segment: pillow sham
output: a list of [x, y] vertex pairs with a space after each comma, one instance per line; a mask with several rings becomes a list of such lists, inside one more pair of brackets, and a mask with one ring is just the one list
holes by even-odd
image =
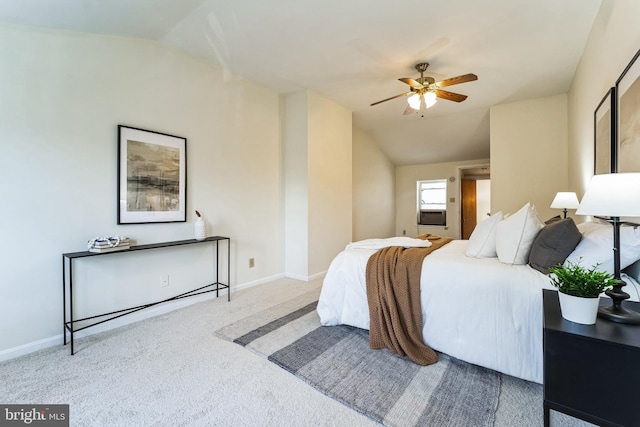
[[571, 254], [582, 239], [582, 235], [572, 218], [560, 219], [551, 222], [547, 221], [547, 225], [540, 231], [533, 242], [529, 256], [529, 265], [533, 268], [545, 274], [549, 274], [549, 268], [564, 263], [565, 259]]
[[[589, 221], [578, 225], [578, 229], [582, 232], [583, 238], [572, 253], [566, 259], [565, 264], [569, 262], [576, 263], [580, 261], [582, 266], [586, 268], [590, 268], [596, 264], [600, 263], [596, 270], [614, 274], [613, 257], [613, 228], [611, 224], [604, 222]], [[620, 229], [620, 268], [623, 269], [640, 259], [640, 227], [622, 226]]]
[[496, 242], [496, 250], [498, 259], [502, 262], [508, 264], [527, 264], [531, 247], [535, 238], [539, 232], [544, 226], [538, 217], [534, 206], [529, 203], [527, 203], [517, 212], [502, 221], [497, 225]]
[[478, 223], [469, 239], [468, 245], [465, 253], [467, 257], [482, 258], [494, 258], [497, 256], [496, 249], [496, 235], [497, 225], [503, 218], [503, 213], [500, 211]]

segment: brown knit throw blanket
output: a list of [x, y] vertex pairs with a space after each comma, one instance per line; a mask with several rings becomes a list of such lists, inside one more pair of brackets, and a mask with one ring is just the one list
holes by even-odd
[[369, 258], [366, 269], [366, 287], [370, 318], [370, 348], [375, 349], [387, 348], [402, 356], [408, 355], [411, 360], [420, 365], [429, 365], [437, 362], [438, 358], [436, 352], [424, 344], [422, 332], [422, 316], [420, 296], [420, 279], [423, 260], [428, 254], [450, 242], [452, 238], [444, 238], [430, 234], [425, 234], [417, 237], [431, 241], [432, 245], [426, 248], [422, 247], [405, 248], [401, 247], [389, 247], [379, 250]]

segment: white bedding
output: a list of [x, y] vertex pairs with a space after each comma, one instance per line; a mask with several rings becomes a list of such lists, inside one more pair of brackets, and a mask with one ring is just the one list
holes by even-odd
[[[494, 258], [477, 259], [464, 256], [467, 240], [455, 240], [425, 257], [421, 281], [421, 298], [424, 327], [423, 336], [425, 343], [434, 349], [462, 360], [531, 381], [542, 383], [543, 373], [542, 332], [542, 288], [554, 289], [547, 276], [525, 265], [507, 265]], [[376, 251], [365, 249], [346, 249], [333, 260], [325, 278], [317, 309], [323, 326], [345, 324], [369, 330], [369, 315], [366, 294], [365, 272], [367, 260]]]
[[[423, 322], [423, 336], [425, 343], [434, 349], [460, 359], [523, 379], [543, 383], [543, 352], [542, 289], [555, 289], [547, 276], [526, 265], [507, 265], [494, 258], [473, 258], [465, 256], [468, 240], [455, 240], [425, 257], [421, 278], [421, 298]], [[317, 310], [323, 325], [332, 326], [341, 323], [369, 330], [369, 315], [366, 294], [365, 272], [367, 260], [376, 251], [369, 249], [354, 249], [348, 247], [332, 261], [323, 284]], [[622, 278], [629, 284], [622, 289], [630, 294], [632, 302], [640, 300], [640, 285], [623, 273]], [[630, 272], [640, 276], [640, 267]]]

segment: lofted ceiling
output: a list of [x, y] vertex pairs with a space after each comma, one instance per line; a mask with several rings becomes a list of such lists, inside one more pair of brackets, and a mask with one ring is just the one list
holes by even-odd
[[[365, 0], [0, 0], [0, 21], [12, 23], [157, 40], [218, 65], [231, 75], [250, 80], [284, 94], [308, 89], [316, 92], [352, 110], [354, 124], [370, 136], [396, 165], [404, 165], [489, 158], [489, 109], [492, 105], [567, 93], [601, 0]], [[414, 67], [417, 62], [430, 62], [426, 74], [438, 80], [474, 72], [479, 80], [446, 88], [469, 97], [461, 103], [442, 100], [425, 112], [405, 115], [406, 98], [402, 97], [371, 107], [371, 103], [406, 92], [409, 87], [397, 79], [403, 77], [420, 77]]]

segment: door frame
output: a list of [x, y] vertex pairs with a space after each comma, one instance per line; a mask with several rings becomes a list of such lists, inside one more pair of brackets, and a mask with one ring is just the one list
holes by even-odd
[[[462, 179], [464, 176], [466, 170], [470, 169], [485, 168], [489, 168], [490, 172], [490, 163], [482, 163], [478, 164], [466, 165], [461, 166], [457, 166], [457, 198], [459, 202], [457, 203], [458, 225], [457, 239], [461, 239], [462, 235], [462, 195]], [[491, 173], [489, 173], [489, 178], [491, 177]]]

